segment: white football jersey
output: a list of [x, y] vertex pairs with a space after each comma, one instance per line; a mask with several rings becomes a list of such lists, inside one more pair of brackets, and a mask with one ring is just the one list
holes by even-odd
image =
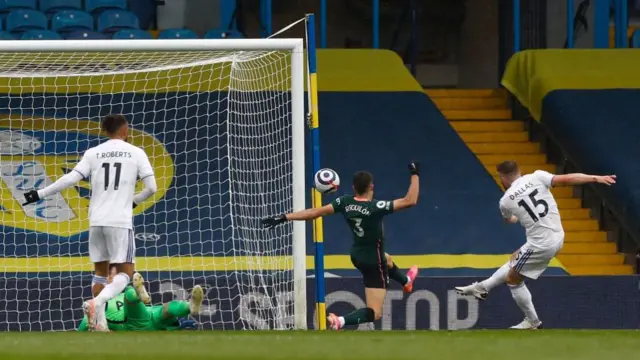
[[526, 231], [527, 242], [535, 246], [542, 248], [552, 247], [564, 239], [564, 232], [557, 204], [550, 190], [554, 175], [545, 171], [538, 170], [531, 174], [525, 175], [516, 180], [504, 194], [499, 203], [501, 213], [506, 220], [514, 214]]
[[142, 149], [121, 140], [111, 139], [102, 144], [87, 150], [81, 160], [74, 169], [85, 178], [90, 178], [91, 186], [89, 217], [90, 226], [106, 226], [132, 229], [133, 200], [137, 179], [143, 179], [154, 174], [147, 155]]

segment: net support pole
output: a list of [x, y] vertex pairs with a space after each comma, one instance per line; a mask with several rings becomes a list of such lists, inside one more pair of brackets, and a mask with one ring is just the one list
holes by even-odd
[[[318, 105], [317, 68], [315, 26], [315, 17], [313, 13], [306, 16], [308, 62], [310, 89], [309, 97], [311, 98], [309, 111], [311, 115], [311, 137], [312, 159], [313, 174], [320, 170], [319, 116]], [[326, 324], [325, 283], [324, 274], [324, 255], [323, 232], [323, 219], [320, 217], [313, 221], [313, 237], [315, 248], [314, 256], [316, 308], [317, 324], [319, 330], [326, 330]], [[320, 192], [312, 186], [312, 207], [317, 208], [322, 207], [322, 200]]]
[[[301, 40], [293, 49], [291, 57], [291, 66], [292, 74], [291, 78], [292, 114], [292, 142], [293, 194], [293, 212], [305, 209], [306, 195], [305, 186], [305, 126], [306, 120], [304, 108], [304, 77], [305, 72], [303, 44]], [[292, 250], [293, 254], [294, 300], [294, 328], [299, 329], [307, 329], [306, 266], [306, 223], [301, 221], [294, 221], [293, 226], [293, 239]]]

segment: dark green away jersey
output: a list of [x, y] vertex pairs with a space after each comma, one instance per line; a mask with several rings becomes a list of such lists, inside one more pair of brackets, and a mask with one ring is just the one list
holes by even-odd
[[370, 200], [372, 201], [351, 196], [342, 196], [335, 199], [332, 203], [335, 213], [339, 213], [343, 215], [349, 226], [353, 234], [353, 244], [351, 250], [351, 256], [355, 258], [362, 263], [377, 263], [386, 261], [384, 254], [384, 237], [382, 221], [384, 216], [393, 212], [393, 201]]

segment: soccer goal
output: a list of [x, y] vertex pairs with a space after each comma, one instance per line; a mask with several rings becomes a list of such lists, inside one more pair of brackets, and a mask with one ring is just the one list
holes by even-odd
[[44, 187], [71, 170], [87, 148], [104, 141], [100, 131], [100, 117], [112, 113], [125, 114], [131, 125], [128, 141], [146, 151], [154, 168], [158, 184], [158, 193], [135, 209], [136, 268], [148, 279], [153, 302], [184, 297], [195, 283], [204, 286], [206, 293], [204, 310], [198, 319], [204, 329], [306, 329], [305, 223], [290, 223], [273, 230], [262, 230], [260, 218], [305, 208], [305, 137], [303, 40], [299, 39], [232, 40], [5, 41], [0, 43], [0, 222], [0, 330], [73, 330], [82, 318], [81, 301], [89, 297], [93, 266], [88, 257], [88, 210], [90, 187], [87, 181], [34, 205], [22, 206], [24, 192]]

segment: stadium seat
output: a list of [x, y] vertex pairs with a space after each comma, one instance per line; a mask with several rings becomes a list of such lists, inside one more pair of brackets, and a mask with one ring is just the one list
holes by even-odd
[[198, 35], [194, 32], [188, 29], [167, 29], [161, 31], [158, 35], [158, 39], [199, 39]]
[[110, 38], [105, 34], [92, 31], [75, 31], [70, 33], [64, 34], [64, 38], [68, 40], [105, 40]]
[[44, 14], [36, 10], [24, 9], [14, 10], [8, 14], [5, 20], [5, 29], [13, 33], [20, 33], [28, 30], [37, 29], [47, 29], [48, 20]]
[[43, 12], [48, 15], [52, 15], [59, 11], [66, 10], [82, 10], [82, 0], [40, 0], [39, 6], [39, 10]]
[[640, 29], [637, 29], [633, 32], [631, 40], [631, 47], [634, 48], [640, 48]]
[[0, 0], [0, 13], [8, 13], [14, 10], [21, 9], [36, 9], [37, 7], [36, 0]]
[[123, 29], [139, 29], [139, 21], [135, 14], [124, 10], [108, 10], [101, 13], [98, 17], [98, 31], [108, 33], [113, 33]]
[[0, 40], [15, 40], [15, 37], [10, 32], [4, 31], [0, 31]]
[[207, 32], [204, 37], [206, 39], [239, 39], [244, 37], [243, 34], [236, 30], [230, 30], [214, 29]]
[[153, 39], [152, 35], [148, 32], [143, 30], [133, 29], [124, 29], [126, 30], [122, 30], [115, 32], [112, 38], [113, 39]]
[[85, 10], [90, 13], [95, 14], [99, 14], [107, 10], [117, 9], [126, 10], [127, 8], [127, 0], [86, 0], [85, 5]]
[[92, 15], [80, 10], [62, 10], [54, 14], [51, 20], [51, 29], [60, 33], [87, 30], [93, 30], [94, 21]]
[[58, 33], [48, 30], [29, 30], [24, 32], [20, 38], [22, 40], [61, 40], [62, 38]]

